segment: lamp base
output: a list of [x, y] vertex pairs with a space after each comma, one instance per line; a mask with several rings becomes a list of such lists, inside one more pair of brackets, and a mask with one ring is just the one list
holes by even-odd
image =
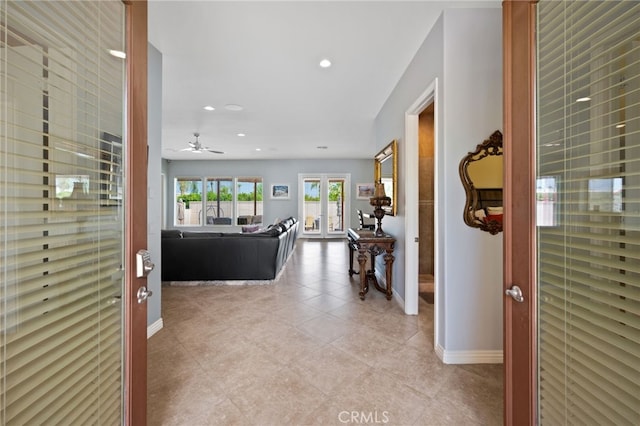
[[385, 233], [382, 229], [381, 222], [385, 214], [385, 212], [379, 205], [374, 211], [374, 215], [377, 220], [377, 226], [374, 232], [375, 236], [380, 237], [385, 235]]
[[373, 234], [377, 237], [381, 237], [386, 235], [381, 226], [381, 221], [385, 214], [385, 210], [381, 206], [388, 206], [392, 203], [390, 197], [383, 196], [385, 197], [374, 197], [370, 198], [370, 204], [375, 207], [374, 211], [374, 215], [377, 220], [377, 227]]

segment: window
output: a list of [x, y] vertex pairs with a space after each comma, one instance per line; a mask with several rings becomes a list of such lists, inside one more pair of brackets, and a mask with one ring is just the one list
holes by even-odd
[[175, 225], [196, 226], [201, 224], [202, 200], [202, 179], [191, 177], [180, 177], [175, 179], [175, 204], [174, 221]]
[[262, 223], [263, 207], [263, 185], [262, 178], [256, 177], [245, 177], [243, 178], [237, 178], [236, 190], [237, 198], [237, 225], [246, 225]]
[[218, 177], [214, 178], [207, 178], [206, 185], [207, 191], [206, 214], [206, 225], [231, 225], [234, 216], [233, 183], [233, 178], [229, 177]]
[[263, 207], [263, 181], [261, 177], [209, 177], [205, 178], [197, 177], [176, 177], [174, 186], [175, 196], [174, 225], [181, 226], [244, 225], [254, 225], [262, 223]]

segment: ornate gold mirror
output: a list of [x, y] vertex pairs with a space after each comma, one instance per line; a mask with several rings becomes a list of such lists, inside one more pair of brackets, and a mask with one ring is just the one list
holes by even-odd
[[397, 175], [397, 144], [396, 140], [394, 140], [375, 156], [374, 171], [374, 176], [375, 182], [380, 182], [383, 184], [386, 196], [391, 198], [391, 205], [382, 207], [386, 215], [394, 216], [396, 214]]
[[464, 220], [467, 225], [489, 232], [494, 235], [503, 230], [503, 154], [502, 135], [501, 131], [495, 131], [489, 138], [477, 146], [475, 151], [470, 153], [462, 159], [459, 168], [459, 172], [466, 194], [466, 201], [464, 211]]

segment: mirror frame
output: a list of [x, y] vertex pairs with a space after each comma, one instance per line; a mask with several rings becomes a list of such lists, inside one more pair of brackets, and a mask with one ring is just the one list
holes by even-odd
[[395, 216], [397, 212], [396, 206], [397, 202], [397, 185], [398, 181], [397, 172], [397, 141], [393, 140], [374, 157], [374, 182], [378, 182], [381, 181], [382, 171], [382, 163], [388, 161], [392, 161], [392, 184], [391, 205], [382, 207], [384, 210], [386, 215]]
[[488, 156], [499, 156], [503, 155], [503, 137], [500, 131], [496, 130], [491, 136], [480, 144], [476, 146], [476, 150], [467, 154], [462, 160], [459, 166], [459, 172], [462, 183], [465, 190], [466, 198], [463, 216], [465, 222], [468, 226], [481, 229], [494, 235], [503, 231], [503, 225], [501, 221], [485, 221], [478, 219], [475, 215], [476, 210], [478, 210], [478, 192], [468, 173], [468, 167], [470, 163], [480, 160]]

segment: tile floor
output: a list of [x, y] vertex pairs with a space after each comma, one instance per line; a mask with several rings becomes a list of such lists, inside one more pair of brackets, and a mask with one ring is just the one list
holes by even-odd
[[228, 286], [162, 287], [162, 314], [165, 327], [148, 340], [148, 425], [338, 425], [361, 424], [412, 425], [502, 425], [502, 365], [443, 365], [433, 351], [433, 306], [421, 299], [419, 316], [406, 316], [395, 300], [387, 301], [381, 293], [372, 288], [363, 302], [358, 297], [358, 276], [349, 277], [346, 242], [342, 241], [300, 241], [276, 283], [267, 285]]

